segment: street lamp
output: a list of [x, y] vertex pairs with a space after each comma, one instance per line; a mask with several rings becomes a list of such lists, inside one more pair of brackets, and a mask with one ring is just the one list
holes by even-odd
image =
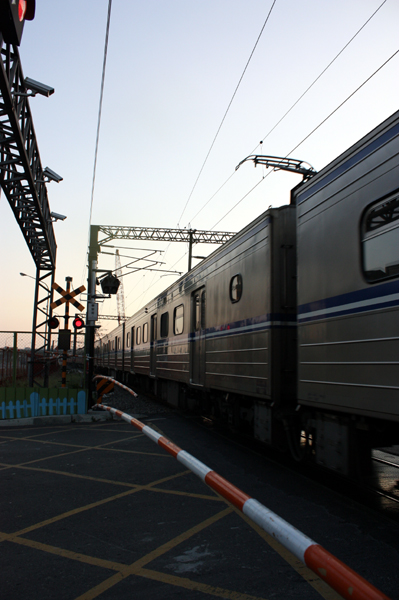
[[36, 282], [36, 278], [33, 277], [25, 273], [20, 272], [20, 276], [25, 276], [35, 280]]

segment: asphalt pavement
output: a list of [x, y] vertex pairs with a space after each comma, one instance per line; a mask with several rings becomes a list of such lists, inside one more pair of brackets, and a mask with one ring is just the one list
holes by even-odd
[[[232, 600], [339, 599], [338, 595], [282, 546], [202, 482], [192, 473], [140, 432], [123, 421], [108, 421], [0, 427], [0, 478], [1, 500], [0, 523], [0, 597], [4, 600], [34, 599], [85, 600], [96, 598], [103, 600], [132, 598], [197, 600], [214, 597]], [[201, 427], [193, 420], [172, 412], [140, 418], [148, 425], [186, 450], [320, 543], [393, 599], [398, 597], [399, 527], [335, 496], [328, 491]]]

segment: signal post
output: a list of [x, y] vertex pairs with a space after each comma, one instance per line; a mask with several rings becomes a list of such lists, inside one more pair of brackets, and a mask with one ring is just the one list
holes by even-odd
[[[62, 388], [66, 388], [66, 370], [68, 354], [70, 347], [71, 332], [69, 328], [69, 304], [72, 303], [76, 308], [82, 312], [85, 308], [74, 297], [86, 289], [83, 285], [71, 292], [71, 287], [72, 277], [66, 277], [66, 281], [67, 285], [65, 290], [55, 282], [53, 284], [53, 288], [60, 293], [62, 297], [55, 301], [51, 305], [51, 310], [65, 303], [64, 329], [59, 331], [58, 348], [63, 350], [62, 377]], [[74, 320], [75, 329], [83, 327], [85, 323], [79, 317]]]

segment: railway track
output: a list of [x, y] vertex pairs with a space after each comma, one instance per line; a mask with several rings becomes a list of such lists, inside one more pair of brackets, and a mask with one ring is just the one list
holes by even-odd
[[379, 498], [380, 508], [389, 514], [389, 516], [395, 518], [395, 520], [399, 519], [399, 457], [396, 453], [378, 449], [373, 451], [372, 460], [372, 471], [370, 475], [366, 480], [365, 485], [370, 492]]

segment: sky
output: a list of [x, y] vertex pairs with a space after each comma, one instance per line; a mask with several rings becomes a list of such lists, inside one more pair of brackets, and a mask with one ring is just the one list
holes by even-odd
[[[67, 215], [67, 220], [54, 223], [57, 246], [56, 282], [64, 288], [67, 275], [73, 278], [73, 289], [86, 284], [90, 209], [93, 196], [91, 224], [194, 229], [237, 232], [268, 208], [289, 203], [290, 190], [302, 180], [300, 175], [271, 171], [248, 162], [235, 171], [236, 164], [253, 153], [302, 159], [318, 171], [397, 110], [399, 53], [366, 82], [398, 49], [399, 3], [395, 0], [275, 0], [155, 0], [112, 1], [94, 192], [92, 197], [95, 151], [108, 7], [108, 0], [67, 1], [37, 0], [35, 20], [26, 22], [19, 51], [24, 75], [52, 86], [56, 92], [48, 98], [39, 95], [29, 101], [42, 164], [62, 175], [63, 181], [46, 185], [51, 211]], [[0, 331], [31, 331], [35, 282], [19, 272], [35, 277], [35, 266], [5, 196], [0, 194], [0, 266], [3, 283], [0, 299]], [[123, 277], [126, 316], [130, 316], [179, 277], [175, 274], [142, 271]], [[140, 243], [132, 241], [113, 242], [123, 256], [144, 257], [146, 250], [157, 250], [157, 268], [185, 273], [188, 261], [186, 244]], [[117, 315], [116, 296], [100, 304], [100, 314]], [[98, 268], [115, 269], [115, 256], [100, 254]], [[217, 247], [195, 245], [194, 255], [207, 255]], [[116, 326], [116, 321], [100, 321], [103, 333]]]

